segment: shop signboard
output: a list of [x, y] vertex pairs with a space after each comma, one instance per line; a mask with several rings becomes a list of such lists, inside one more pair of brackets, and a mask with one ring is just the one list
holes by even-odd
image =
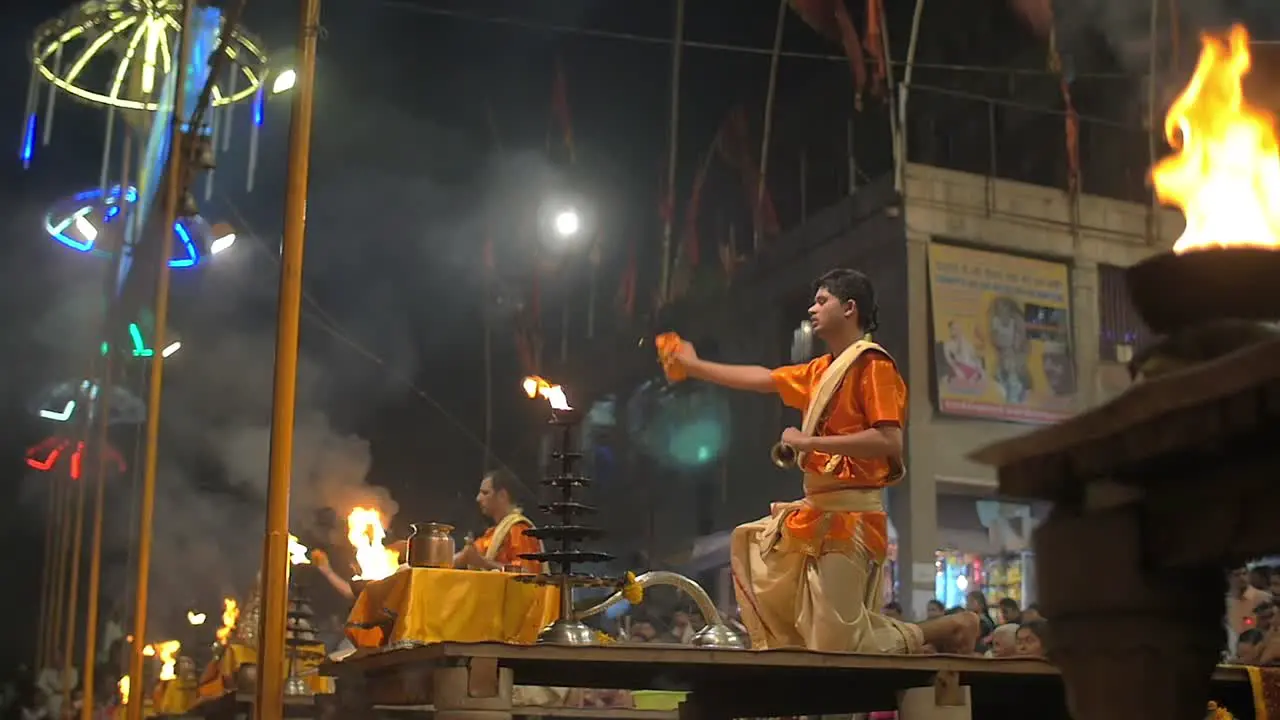
[[1069, 270], [1066, 264], [934, 242], [929, 249], [931, 308], [938, 409], [943, 414], [1030, 424], [1054, 423], [1074, 413], [1077, 400], [1077, 381], [1072, 353]]

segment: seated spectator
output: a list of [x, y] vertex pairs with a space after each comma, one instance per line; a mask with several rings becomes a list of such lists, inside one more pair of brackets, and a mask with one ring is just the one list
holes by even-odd
[[897, 601], [892, 601], [884, 605], [882, 613], [884, 615], [898, 621], [905, 621], [903, 613], [902, 606]]
[[1022, 618], [1021, 619], [1022, 612], [1016, 600], [1006, 597], [998, 601], [997, 608], [1002, 624], [1008, 624], [1017, 625], [1021, 624]]
[[1249, 629], [1239, 635], [1236, 645], [1236, 653], [1233, 659], [1236, 663], [1244, 665], [1259, 665], [1265, 638], [1264, 634], [1259, 629]]
[[1037, 603], [1032, 603], [1022, 610], [1021, 616], [1021, 620], [1019, 624], [1033, 622], [1039, 620], [1044, 620], [1045, 618], [1041, 613]]
[[1275, 613], [1275, 605], [1271, 602], [1263, 602], [1254, 607], [1254, 628], [1265, 634], [1272, 630]]
[[1019, 626], [1011, 623], [1006, 623], [996, 627], [991, 636], [990, 648], [985, 656], [996, 658], [1018, 656], [1017, 637]]
[[939, 601], [935, 599], [928, 600], [926, 607], [926, 619], [933, 619], [941, 617], [947, 614], [944, 605]]
[[1026, 657], [1046, 657], [1048, 642], [1048, 623], [1042, 619], [1025, 623], [1019, 626], [1016, 635], [1016, 655]]

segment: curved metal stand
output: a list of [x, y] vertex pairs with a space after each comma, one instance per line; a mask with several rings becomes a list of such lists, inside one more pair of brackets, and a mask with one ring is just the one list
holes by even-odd
[[[693, 644], [698, 647], [744, 649], [746, 645], [740, 636], [725, 624], [721, 615], [706, 591], [697, 583], [691, 579], [678, 573], [667, 571], [651, 571], [636, 577], [636, 584], [645, 589], [655, 586], [670, 586], [682, 591], [692, 598], [708, 624], [694, 636]], [[576, 618], [580, 620], [600, 613], [620, 603], [625, 598], [621, 589], [596, 605], [576, 613]]]

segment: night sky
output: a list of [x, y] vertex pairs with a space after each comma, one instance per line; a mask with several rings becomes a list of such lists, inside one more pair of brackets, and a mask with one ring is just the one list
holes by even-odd
[[[574, 196], [587, 210], [601, 248], [598, 322], [612, 331], [627, 323], [613, 309], [618, 280], [633, 248], [640, 267], [639, 310], [651, 306], [661, 228], [658, 212], [666, 154], [670, 53], [667, 44], [571, 31], [589, 29], [662, 40], [671, 36], [674, 2], [651, 0], [329, 0], [322, 12], [307, 241], [294, 507], [308, 544], [329, 544], [317, 511], [335, 498], [393, 500], [399, 505], [394, 531], [402, 536], [409, 521], [442, 520], [476, 531], [483, 527], [471, 501], [483, 466], [482, 316], [489, 299], [482, 280], [482, 245], [492, 236], [503, 298], [528, 299], [533, 251], [548, 202]], [[185, 346], [166, 367], [153, 592], [152, 628], [174, 628], [190, 606], [214, 609], [221, 594], [243, 592], [258, 565], [265, 487], [277, 270], [289, 104], [281, 97], [268, 104], [255, 189], [246, 193], [247, 110], [237, 118], [235, 148], [220, 156], [211, 201], [196, 187], [204, 216], [236, 225], [240, 239], [232, 251], [197, 269], [175, 272], [171, 324]], [[105, 113], [59, 98], [51, 142], [24, 172], [15, 154], [0, 166], [3, 229], [0, 335], [7, 360], [0, 390], [0, 461], [10, 617], [36, 620], [46, 477], [26, 470], [23, 450], [54, 430], [31, 413], [40, 388], [82, 373], [100, 309], [101, 262], [55, 244], [39, 230], [49, 203], [97, 183]], [[921, 41], [917, 96], [928, 97], [927, 85], [1060, 108], [1057, 79], [1046, 72], [1044, 45], [1001, 1], [926, 11]], [[851, 82], [839, 49], [790, 14], [783, 46], [790, 52], [835, 55], [837, 59], [784, 58], [779, 81], [776, 167], [769, 178], [784, 229], [798, 222], [795, 148], [805, 141], [815, 148], [811, 207], [839, 195]], [[677, 214], [718, 125], [736, 104], [748, 108], [756, 147], [769, 61], [767, 54], [688, 48], [683, 77]], [[1079, 75], [1081, 111], [1133, 122], [1138, 84], [1117, 34], [1130, 29], [1084, 14], [1066, 44]], [[493, 453], [526, 480], [535, 476], [542, 410], [519, 395], [520, 366], [509, 327], [500, 321], [495, 331]], [[779, 7], [774, 0], [688, 0], [687, 39], [768, 49]], [[584, 248], [546, 246], [542, 254], [555, 262], [543, 279], [548, 355], [557, 353], [559, 302], [572, 303], [571, 348], [582, 346], [587, 284]], [[62, 6], [28, 2], [1, 27], [0, 106], [8, 109], [17, 150], [32, 30]], [[108, 510], [104, 613], [123, 592], [132, 534], [131, 476], [114, 478]], [[249, 2], [245, 24], [279, 55], [287, 56], [296, 36], [296, 12], [291, 3]], [[557, 61], [564, 68], [577, 152], [573, 168], [556, 161], [549, 99]], [[987, 136], [981, 118], [919, 100], [946, 123], [929, 131], [949, 145]], [[859, 154], [887, 158], [883, 103], [869, 96], [860, 114]], [[904, 58], [912, 3], [889, 1], [891, 52]], [[1026, 121], [1027, 148], [1060, 143], [1061, 119]], [[702, 211], [713, 266], [717, 200], [742, 190], [726, 179]], [[984, 73], [944, 69], [947, 63], [1023, 69], [1022, 89]], [[25, 631], [0, 649], [13, 663], [32, 656]], [[123, 428], [112, 439], [132, 463], [136, 434]], [[868, 161], [864, 171], [873, 177], [889, 167]], [[143, 392], [136, 366], [127, 384]], [[1043, 171], [1053, 184], [1058, 166]]]

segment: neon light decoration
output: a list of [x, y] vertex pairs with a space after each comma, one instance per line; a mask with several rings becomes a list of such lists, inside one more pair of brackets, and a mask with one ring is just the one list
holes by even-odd
[[[30, 407], [33, 414], [46, 421], [65, 423], [75, 420], [82, 411], [89, 411], [91, 420], [96, 415], [100, 406], [99, 387], [95, 381], [82, 379], [63, 382], [48, 388], [37, 397]], [[108, 425], [141, 423], [146, 417], [146, 406], [142, 399], [121, 385], [114, 385], [110, 392]]]
[[[160, 105], [159, 92], [164, 79], [177, 65], [183, 3], [179, 0], [94, 0], [77, 5], [39, 28], [33, 40], [32, 59], [34, 70], [42, 80], [84, 102], [126, 110], [156, 111]], [[237, 28], [225, 50], [232, 72], [213, 89], [212, 106], [218, 107], [243, 101], [256, 94], [267, 76], [267, 56], [258, 40]]]
[[[108, 258], [111, 254], [98, 249], [95, 243], [102, 228], [116, 220], [121, 213], [122, 206], [137, 202], [138, 193], [135, 187], [128, 188], [121, 203], [121, 190], [119, 184], [104, 194], [101, 189], [90, 189], [58, 202], [46, 213], [45, 230], [50, 237], [61, 244], [76, 251]], [[173, 249], [169, 262], [170, 268], [187, 268], [197, 266], [206, 256], [202, 248], [215, 249], [215, 245], [231, 245], [225, 242], [219, 244], [212, 228], [201, 216], [180, 219], [174, 226]]]
[[[80, 480], [83, 473], [85, 443], [60, 436], [50, 436], [27, 450], [25, 463], [32, 469], [43, 472], [54, 472], [64, 467], [72, 480]], [[122, 455], [109, 443], [104, 450], [108, 467], [118, 473], [124, 473], [127, 467]]]

